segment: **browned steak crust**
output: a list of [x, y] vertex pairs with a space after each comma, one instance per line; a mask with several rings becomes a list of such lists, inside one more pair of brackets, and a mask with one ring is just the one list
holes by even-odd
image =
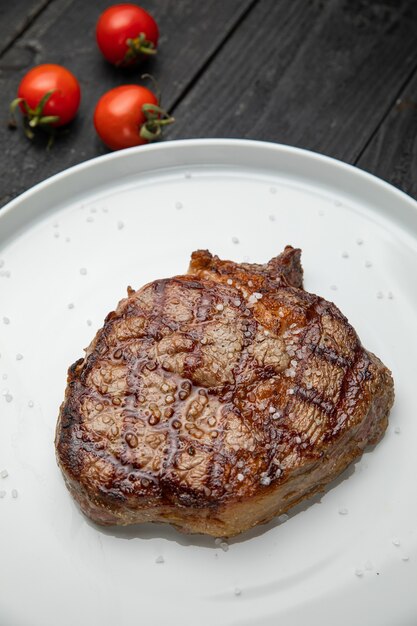
[[88, 516], [102, 524], [129, 524], [148, 521], [170, 522], [185, 531], [229, 537], [282, 513], [301, 500], [320, 490], [361, 454], [366, 445], [376, 443], [384, 433], [394, 394], [391, 373], [377, 358], [363, 348], [355, 332], [335, 305], [303, 290], [300, 251], [288, 246], [283, 253], [265, 265], [241, 264], [220, 260], [206, 251], [193, 252], [189, 274], [155, 281], [129, 294], [107, 318], [83, 357], [69, 369], [68, 384], [56, 431], [56, 456], [70, 491]]

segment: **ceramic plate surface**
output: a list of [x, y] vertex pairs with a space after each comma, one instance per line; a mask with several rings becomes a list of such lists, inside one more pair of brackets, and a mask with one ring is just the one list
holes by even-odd
[[[192, 140], [134, 149], [92, 160], [53, 177], [14, 200], [0, 214], [0, 468], [9, 474], [0, 480], [0, 624], [4, 626], [145, 625], [219, 626], [326, 625], [409, 626], [417, 624], [417, 472], [416, 367], [417, 341], [417, 205], [412, 199], [372, 176], [328, 158], [288, 147], [248, 141]], [[265, 262], [289, 243], [302, 248], [306, 289], [335, 302], [350, 320], [365, 345], [392, 369], [396, 386], [396, 401], [385, 438], [320, 498], [293, 514], [283, 523], [276, 521], [230, 541], [225, 552], [209, 538], [183, 536], [171, 528], [159, 525], [103, 530], [88, 522], [71, 499], [56, 464], [53, 444], [55, 423], [64, 392], [68, 365], [80, 357], [107, 314], [126, 293], [127, 284], [139, 289], [145, 282], [186, 272], [191, 251], [204, 247], [224, 258]]]

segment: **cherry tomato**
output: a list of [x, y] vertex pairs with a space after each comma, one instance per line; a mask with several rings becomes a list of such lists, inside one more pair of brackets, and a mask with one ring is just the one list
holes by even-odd
[[174, 121], [168, 114], [159, 107], [158, 99], [153, 92], [143, 86], [133, 85], [125, 85], [115, 88], [104, 94], [97, 103], [94, 115], [94, 125], [99, 136], [110, 149], [116, 150], [144, 144], [159, 137], [163, 126]]
[[134, 4], [118, 4], [108, 8], [101, 14], [97, 23], [96, 32], [97, 43], [104, 57], [112, 64], [125, 66], [134, 64], [146, 56], [156, 53], [159, 34], [158, 26], [152, 16], [142, 8]]
[[58, 127], [67, 124], [74, 118], [78, 110], [81, 96], [79, 83], [73, 74], [63, 66], [52, 64], [45, 64], [34, 67], [26, 74], [20, 83], [18, 90], [18, 98], [12, 103], [11, 107], [19, 106], [24, 116], [28, 118], [29, 126], [33, 129], [36, 125]]

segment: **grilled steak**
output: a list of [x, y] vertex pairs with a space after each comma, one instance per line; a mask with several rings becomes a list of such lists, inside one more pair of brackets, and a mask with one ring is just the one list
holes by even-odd
[[284, 512], [300, 501], [320, 491], [362, 453], [365, 446], [378, 442], [384, 433], [394, 394], [391, 374], [379, 359], [362, 347], [356, 333], [335, 305], [303, 290], [300, 251], [288, 246], [283, 253], [265, 265], [241, 264], [220, 260], [206, 251], [193, 252], [189, 274], [156, 281], [137, 291], [128, 288], [128, 295], [108, 317], [81, 359], [70, 367], [65, 398], [60, 411], [56, 433], [56, 454], [68, 488], [85, 514], [100, 524], [130, 524], [149, 521], [170, 522], [183, 531], [230, 537]]

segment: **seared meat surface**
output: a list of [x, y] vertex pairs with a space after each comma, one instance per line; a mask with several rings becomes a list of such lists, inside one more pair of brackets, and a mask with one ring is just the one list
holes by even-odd
[[108, 317], [85, 353], [69, 370], [68, 383], [56, 430], [56, 452], [67, 486], [85, 514], [100, 524], [130, 524], [149, 521], [170, 522], [183, 531], [230, 537], [285, 512], [296, 503], [320, 491], [362, 453], [367, 444], [376, 444], [384, 433], [394, 396], [392, 376], [379, 359], [363, 348], [356, 333], [335, 305], [303, 290], [300, 251], [289, 247], [266, 265], [240, 264], [221, 260], [204, 250], [193, 253], [188, 275], [155, 281], [136, 291], [128, 288], [128, 295]]

